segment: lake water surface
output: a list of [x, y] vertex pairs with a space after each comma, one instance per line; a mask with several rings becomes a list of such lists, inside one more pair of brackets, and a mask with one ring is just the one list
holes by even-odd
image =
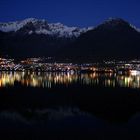
[[103, 74], [95, 73], [52, 73], [30, 72], [0, 72], [0, 137], [24, 139], [43, 139], [44, 137], [47, 139], [101, 139], [132, 139], [130, 140], [140, 139], [140, 75], [132, 74], [126, 75], [122, 75], [110, 73]]

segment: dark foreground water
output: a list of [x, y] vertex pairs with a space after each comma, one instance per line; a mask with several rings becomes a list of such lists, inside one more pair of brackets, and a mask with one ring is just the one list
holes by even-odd
[[117, 140], [119, 139], [140, 140], [140, 75], [133, 74], [127, 75], [105, 74], [100, 74], [94, 73], [90, 74], [68, 73], [50, 73], [8, 72], [1, 72], [0, 76], [0, 138], [18, 139], [43, 139], [60, 140], [95, 139], [101, 140], [108, 139]]

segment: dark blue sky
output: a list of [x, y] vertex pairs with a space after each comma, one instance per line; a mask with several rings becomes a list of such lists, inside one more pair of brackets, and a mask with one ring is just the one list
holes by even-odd
[[82, 26], [80, 27], [94, 26], [109, 18], [110, 17], [118, 17], [123, 18], [127, 20], [138, 27], [140, 27], [140, 0], [22, 0], [0, 0], [0, 21], [4, 22], [5, 21], [10, 21], [19, 20], [30, 17], [41, 18], [48, 20], [48, 22], [61, 22], [67, 25], [72, 26]]

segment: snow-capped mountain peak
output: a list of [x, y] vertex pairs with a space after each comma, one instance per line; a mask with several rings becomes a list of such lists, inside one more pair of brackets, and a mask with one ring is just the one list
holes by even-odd
[[23, 28], [26, 28], [26, 32], [25, 33], [32, 34], [34, 33], [39, 34], [52, 35], [50, 36], [65, 37], [67, 38], [72, 37], [77, 37], [82, 33], [92, 29], [94, 28], [83, 28], [81, 29], [77, 27], [69, 27], [60, 23], [48, 23], [46, 20], [42, 19], [44, 20], [40, 20], [33, 18], [27, 18], [27, 19], [20, 21], [4, 23], [0, 23], [0, 31], [5, 32], [19, 32], [21, 29], [23, 33]]
[[33, 23], [39, 20], [35, 18], [29, 18], [25, 19], [19, 22], [26, 23], [24, 24], [31, 22]]
[[0, 23], [0, 31], [7, 32], [13, 32], [14, 31], [15, 32], [19, 30], [27, 24], [27, 23], [32, 22], [33, 23], [37, 21], [35, 18], [30, 18], [20, 21], [10, 22], [4, 23]]

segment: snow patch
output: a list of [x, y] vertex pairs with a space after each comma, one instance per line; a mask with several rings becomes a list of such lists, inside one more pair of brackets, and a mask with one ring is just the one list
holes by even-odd
[[34, 18], [30, 18], [20, 21], [4, 23], [0, 23], [0, 31], [5, 32], [16, 32], [23, 28], [25, 26], [29, 23], [32, 23], [33, 27], [34, 25], [35, 31], [29, 30], [28, 33], [29, 35], [33, 33], [39, 34], [43, 34], [48, 35], [60, 37], [64, 37], [68, 38], [81, 36], [80, 35], [80, 34], [93, 29], [93, 27], [87, 28], [81, 28], [83, 29], [76, 27], [69, 27], [60, 23], [52, 23], [48, 24], [46, 20], [40, 20]]

